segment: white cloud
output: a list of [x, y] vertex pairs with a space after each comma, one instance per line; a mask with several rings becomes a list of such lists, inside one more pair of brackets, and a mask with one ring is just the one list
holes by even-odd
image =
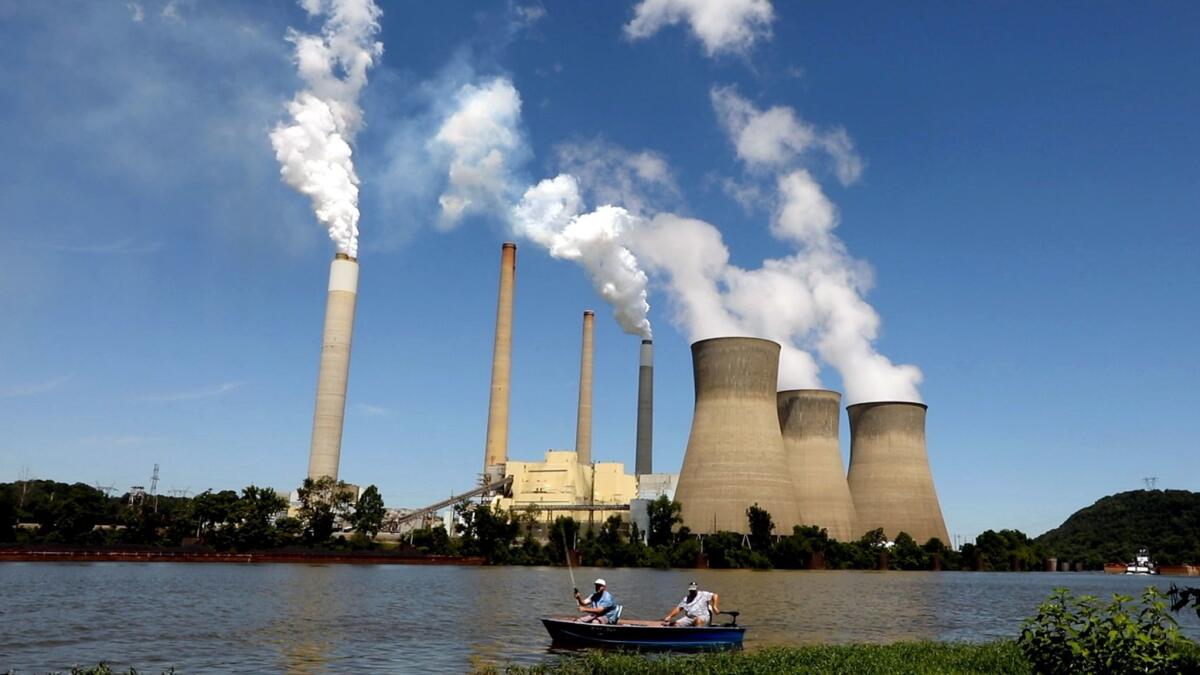
[[528, 5], [519, 5], [514, 8], [514, 12], [519, 22], [524, 26], [531, 26], [547, 16], [547, 12], [544, 6], [540, 4], [530, 4]]
[[740, 95], [733, 86], [711, 88], [710, 96], [714, 110], [719, 122], [734, 144], [737, 156], [751, 168], [782, 169], [793, 163], [806, 153], [821, 150], [833, 161], [835, 173], [843, 184], [851, 184], [859, 179], [863, 170], [863, 162], [856, 152], [853, 142], [846, 131], [839, 127], [826, 132], [819, 131], [815, 126], [800, 118], [792, 107], [776, 106], [764, 111]]
[[745, 53], [759, 40], [770, 39], [774, 12], [770, 0], [641, 0], [634, 9], [634, 18], [623, 28], [629, 39], [642, 39], [652, 36], [664, 27], [686, 22], [695, 37], [701, 41], [709, 57], [722, 53]]
[[352, 407], [356, 412], [364, 416], [373, 417], [387, 416], [392, 413], [392, 409], [381, 406], [363, 403], [357, 403]]
[[145, 15], [142, 6], [136, 2], [128, 2], [126, 6], [131, 12], [131, 17], [132, 21], [140, 23], [144, 20]]
[[521, 106], [521, 98], [508, 78], [498, 77], [478, 86], [468, 83], [457, 92], [455, 109], [443, 122], [431, 142], [435, 152], [449, 157], [448, 184], [438, 200], [442, 210], [438, 226], [442, 229], [453, 229], [468, 214], [504, 212], [514, 199], [517, 190], [512, 181], [512, 171], [524, 158], [527, 152], [519, 127]]

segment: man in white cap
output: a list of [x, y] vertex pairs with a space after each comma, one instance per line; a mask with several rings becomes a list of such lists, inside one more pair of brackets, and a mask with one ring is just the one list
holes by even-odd
[[576, 589], [574, 596], [579, 606], [579, 611], [585, 614], [575, 621], [582, 623], [613, 623], [615, 619], [615, 611], [617, 606], [612, 596], [606, 589], [606, 581], [601, 578], [594, 580], [595, 592], [585, 600]]
[[[710, 624], [713, 616], [720, 613], [719, 606], [719, 596], [715, 593], [699, 590], [697, 582], [691, 582], [688, 587], [688, 593], [681, 601], [663, 620], [664, 625], [683, 626], [704, 626]], [[675, 619], [676, 615], [683, 614], [680, 618]]]

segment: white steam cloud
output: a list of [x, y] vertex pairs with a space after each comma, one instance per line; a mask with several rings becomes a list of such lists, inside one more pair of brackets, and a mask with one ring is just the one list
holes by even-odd
[[284, 182], [310, 198], [318, 220], [327, 227], [340, 252], [357, 258], [359, 213], [358, 204], [358, 179], [353, 166], [351, 144], [363, 121], [357, 98], [366, 83], [366, 73], [382, 53], [382, 44], [374, 39], [379, 30], [378, 19], [381, 12], [372, 0], [300, 0], [300, 4], [311, 17], [324, 16], [325, 22], [319, 36], [289, 30], [288, 38], [295, 46], [295, 61], [306, 88], [298, 93], [287, 106], [292, 122], [279, 124], [270, 135]]
[[449, 155], [448, 185], [439, 199], [441, 208], [440, 229], [455, 228], [466, 214], [503, 211], [515, 196], [511, 175], [514, 165], [525, 157], [525, 144], [519, 128], [521, 105], [520, 96], [510, 80], [499, 76], [480, 86], [466, 84], [459, 90], [454, 111], [444, 121], [430, 144]]
[[564, 174], [551, 179], [547, 179], [528, 189], [520, 202], [513, 210], [513, 227], [518, 234], [543, 246], [553, 257], [579, 262], [586, 270], [596, 290], [612, 307], [614, 316], [625, 332], [647, 338], [651, 337], [651, 326], [648, 319], [647, 276], [640, 268], [636, 257], [623, 243], [638, 220], [623, 207], [606, 205], [582, 214], [582, 201], [577, 180], [571, 175]]
[[[431, 149], [448, 161], [447, 185], [439, 198], [441, 229], [455, 228], [466, 215], [501, 213], [516, 235], [542, 246], [552, 257], [573, 261], [583, 266], [598, 294], [610, 305], [619, 324], [627, 333], [647, 337], [651, 336], [647, 298], [647, 278], [631, 251], [622, 244], [636, 219], [625, 207], [602, 206], [590, 212], [583, 212], [583, 200], [577, 178], [564, 174], [522, 191], [512, 172], [529, 152], [520, 129], [521, 97], [509, 79], [499, 76], [481, 84], [468, 84], [458, 89], [454, 104], [430, 142]], [[665, 164], [650, 153], [620, 161], [621, 166], [651, 182], [671, 185]], [[601, 157], [600, 150], [579, 148], [563, 150], [571, 159], [589, 167], [587, 171], [600, 172], [606, 161], [617, 161], [611, 157]]]

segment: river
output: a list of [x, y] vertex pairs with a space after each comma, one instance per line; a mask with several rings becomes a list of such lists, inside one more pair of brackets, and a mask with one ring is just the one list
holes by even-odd
[[[0, 563], [0, 671], [41, 672], [103, 662], [155, 673], [172, 666], [183, 672], [465, 672], [475, 663], [532, 663], [548, 657], [549, 640], [537, 617], [573, 612], [567, 568], [356, 565], [125, 563]], [[1151, 583], [1165, 590], [1171, 579], [1079, 573], [966, 573], [601, 569], [575, 569], [578, 585], [585, 590], [595, 576], [604, 576], [628, 618], [659, 618], [682, 597], [689, 580], [720, 594], [722, 608], [741, 610], [748, 650], [779, 644], [874, 642], [905, 640], [982, 641], [1015, 637], [1022, 622], [1057, 585], [1108, 598], [1113, 592], [1134, 595]], [[1185, 635], [1200, 639], [1200, 621], [1191, 611], [1179, 617]]]

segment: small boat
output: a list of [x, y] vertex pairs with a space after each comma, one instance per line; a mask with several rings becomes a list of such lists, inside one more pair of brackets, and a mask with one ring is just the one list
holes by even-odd
[[741, 647], [746, 627], [736, 625], [737, 612], [723, 612], [732, 616], [734, 621], [726, 624], [697, 627], [684, 627], [664, 626], [661, 621], [629, 620], [619, 620], [617, 624], [577, 623], [573, 617], [547, 617], [541, 619], [555, 644], [583, 647], [610, 647], [640, 649], [692, 650], [699, 649], [725, 649]]
[[1150, 575], [1157, 574], [1157, 567], [1151, 560], [1147, 549], [1142, 547], [1138, 552], [1133, 563], [1127, 563], [1125, 571], [1125, 575]]

